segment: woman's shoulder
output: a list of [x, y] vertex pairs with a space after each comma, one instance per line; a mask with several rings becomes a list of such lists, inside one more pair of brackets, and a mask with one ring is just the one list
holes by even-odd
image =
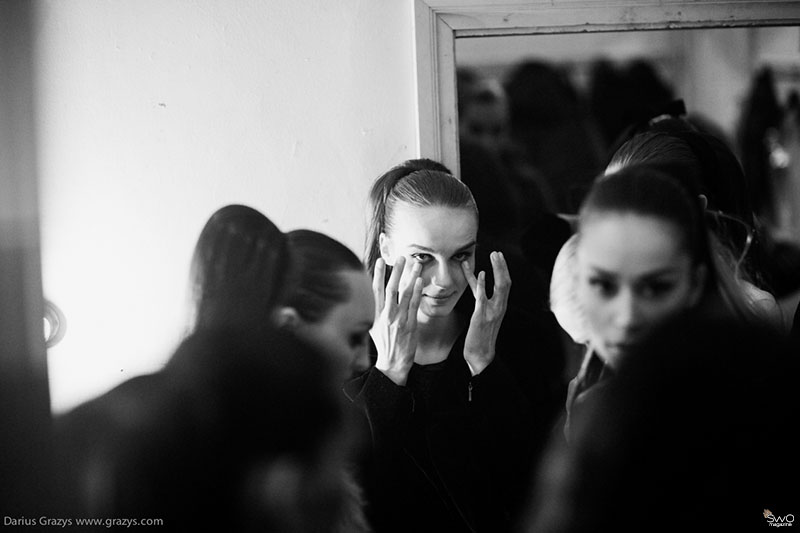
[[152, 416], [156, 405], [160, 403], [159, 398], [164, 390], [162, 373], [154, 373], [132, 377], [103, 394], [87, 401], [67, 412], [55, 417], [55, 428], [63, 432], [83, 431], [90, 430], [95, 432], [126, 431], [146, 423]]

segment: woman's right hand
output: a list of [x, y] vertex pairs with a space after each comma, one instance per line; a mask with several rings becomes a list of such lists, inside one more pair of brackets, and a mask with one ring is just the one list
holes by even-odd
[[384, 288], [385, 272], [385, 262], [379, 258], [376, 263], [373, 278], [373, 292], [375, 300], [376, 317], [370, 335], [378, 350], [376, 367], [397, 385], [402, 386], [406, 384], [409, 372], [413, 365], [418, 340], [417, 329], [417, 312], [421, 301], [422, 289], [422, 281], [420, 277], [421, 265], [416, 262], [407, 272], [405, 268], [406, 261], [405, 257], [399, 257], [396, 261], [388, 282]]

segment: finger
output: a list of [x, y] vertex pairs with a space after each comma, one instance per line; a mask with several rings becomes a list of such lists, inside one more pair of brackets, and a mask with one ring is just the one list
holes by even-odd
[[423, 266], [418, 262], [414, 261], [410, 269], [403, 273], [400, 284], [399, 304], [401, 308], [409, 306], [409, 301], [413, 293], [415, 282], [419, 277]]
[[474, 296], [477, 286], [477, 279], [474, 274], [472, 268], [471, 264], [467, 261], [463, 261], [461, 264], [462, 270]]
[[415, 329], [417, 324], [417, 315], [419, 307], [421, 303], [422, 295], [422, 289], [423, 285], [422, 278], [417, 277], [414, 283], [410, 301], [409, 302], [407, 322], [409, 329]]
[[385, 263], [382, 258], [378, 258], [375, 264], [374, 268], [372, 285], [375, 307], [376, 318], [379, 316], [383, 309], [385, 295], [384, 294], [385, 286], [384, 288], [385, 278]]
[[490, 256], [494, 278], [494, 283], [493, 299], [494, 301], [496, 294], [499, 299], [507, 300], [511, 285], [511, 279], [507, 264], [507, 263], [502, 252], [493, 252]]
[[475, 299], [479, 304], [483, 303], [486, 299], [486, 292], [485, 287], [486, 279], [486, 275], [484, 271], [482, 271], [478, 274], [475, 293]]
[[476, 278], [476, 285], [474, 290], [475, 304], [472, 315], [472, 320], [478, 319], [480, 320], [484, 315], [486, 302], [485, 287], [485, 272], [481, 271]]
[[396, 309], [398, 304], [398, 291], [399, 283], [405, 264], [405, 257], [401, 256], [395, 261], [394, 266], [385, 290], [385, 309], [392, 315]]

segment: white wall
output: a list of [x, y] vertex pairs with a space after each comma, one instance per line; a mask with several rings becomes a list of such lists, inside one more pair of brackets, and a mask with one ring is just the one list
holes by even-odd
[[303, 227], [321, 230], [343, 241], [360, 255], [363, 244], [366, 194], [372, 180], [387, 167], [416, 154], [411, 2], [400, 1], [330, 0], [41, 0], [36, 4], [37, 112], [44, 295], [63, 309], [68, 321], [66, 337], [48, 355], [53, 410], [61, 412], [133, 375], [158, 369], [178, 341], [184, 325], [189, 257], [198, 233], [211, 211], [233, 201], [259, 208], [285, 230]]

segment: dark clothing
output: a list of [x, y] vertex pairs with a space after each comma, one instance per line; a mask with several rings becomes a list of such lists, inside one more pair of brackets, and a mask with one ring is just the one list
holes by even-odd
[[[332, 384], [334, 378], [329, 359], [283, 331], [269, 332], [268, 336], [235, 330], [198, 331], [182, 342], [163, 370], [150, 375], [135, 377], [56, 419], [63, 516], [90, 517], [136, 517], [161, 519], [167, 531], [282, 531], [286, 524], [301, 524], [296, 531], [366, 531], [357, 488], [339, 455], [346, 442], [338, 438], [344, 427], [341, 399]], [[275, 471], [281, 481], [286, 463], [297, 473], [298, 486], [268, 483]], [[305, 498], [292, 497], [291, 489], [309, 496]]]
[[[535, 318], [526, 314], [522, 329], [517, 315], [513, 313], [502, 326], [494, 360], [478, 375], [472, 376], [463, 354], [466, 326], [444, 362], [431, 365], [413, 365], [406, 386], [398, 386], [374, 367], [345, 386], [347, 394], [366, 416], [372, 440], [371, 457], [366, 458], [362, 477], [374, 531], [510, 531], [516, 524], [520, 508], [526, 497], [534, 463], [551, 427], [563, 389], [560, 385], [560, 374], [551, 374], [561, 356], [556, 326], [545, 316]], [[526, 341], [523, 345], [511, 339], [523, 333]]]
[[799, 303], [794, 316], [793, 325], [791, 333], [793, 341], [796, 346], [800, 347], [800, 305]]
[[572, 441], [572, 431], [571, 422], [576, 416], [577, 411], [581, 410], [590, 399], [613, 374], [613, 370], [607, 365], [592, 351], [586, 354], [587, 360], [583, 363], [579, 372], [570, 382], [568, 387], [566, 405], [566, 421], [564, 427], [564, 432], [567, 442]]
[[[57, 484], [64, 511], [83, 517], [114, 516], [126, 503], [122, 487], [140, 486], [134, 479], [137, 475], [144, 477], [145, 469], [138, 458], [139, 447], [156, 449], [160, 444], [153, 444], [159, 435], [170, 426], [159, 423], [172, 416], [174, 410], [167, 405], [165, 392], [169, 383], [162, 372], [131, 378], [103, 395], [81, 405], [68, 413], [55, 417], [55, 427], [58, 440], [58, 475]], [[135, 462], [138, 468], [124, 469], [119, 466]], [[159, 417], [154, 416], [153, 407], [158, 406]]]

